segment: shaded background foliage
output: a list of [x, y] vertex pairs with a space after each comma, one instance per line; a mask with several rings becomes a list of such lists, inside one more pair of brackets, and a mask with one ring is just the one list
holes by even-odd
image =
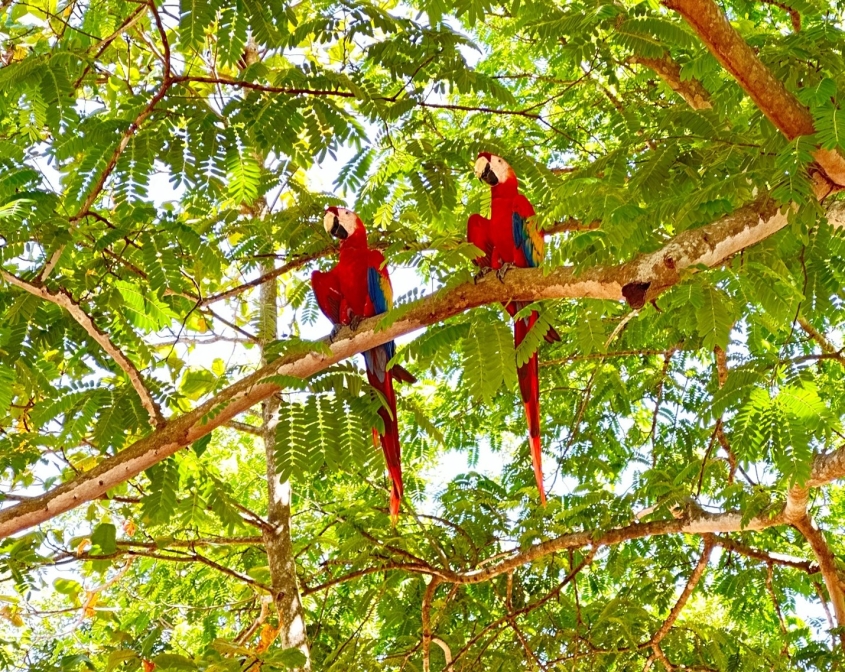
[[[346, 202], [359, 212], [393, 266], [403, 265], [403, 297], [391, 320], [426, 290], [469, 280], [471, 249], [462, 242], [467, 215], [489, 208], [489, 197], [469, 171], [478, 150], [499, 152], [512, 163], [549, 234], [547, 264], [586, 267], [623, 262], [769, 194], [780, 204], [796, 203], [788, 228], [715, 270], [692, 276], [635, 312], [624, 303], [593, 300], [543, 302], [543, 316], [562, 336], [560, 344], [542, 346], [543, 427], [550, 505], [538, 508], [515, 383], [515, 354], [504, 310], [489, 305], [430, 327], [397, 354], [421, 382], [401, 390], [400, 409], [409, 498], [397, 528], [389, 527], [382, 462], [369, 437], [379, 403], [353, 360], [304, 381], [284, 379], [276, 460], [294, 487], [294, 545], [315, 670], [422, 669], [425, 629], [449, 650], [455, 670], [576, 669], [830, 669], [842, 655], [819, 569], [803, 535], [788, 525], [712, 538], [671, 534], [550, 554], [483, 582], [437, 587], [431, 568], [468, 573], [547, 538], [580, 531], [600, 532], [639, 521], [670, 519], [684, 510], [739, 511], [746, 522], [776, 506], [810, 475], [812, 456], [842, 443], [844, 240], [824, 219], [809, 174], [814, 146], [845, 150], [841, 2], [727, 3], [723, 9], [763, 62], [812, 112], [817, 134], [786, 140], [676, 14], [655, 3], [427, 1], [261, 3], [254, 0], [166, 3], [36, 0], [0, 3], [0, 264], [0, 463], [3, 497], [11, 504], [71, 478], [251, 371], [258, 359], [256, 282], [269, 259], [281, 291], [283, 338], [269, 346], [273, 356], [296, 351], [323, 326], [308, 285], [309, 271], [331, 265], [334, 251], [320, 224], [325, 205]], [[259, 416], [250, 415], [151, 469], [99, 500], [1, 544], [2, 663], [19, 669], [234, 669], [301, 665], [296, 654], [268, 644], [277, 618], [264, 598], [270, 579], [260, 534], [267, 497], [263, 454], [252, 435]], [[843, 491], [833, 484], [813, 493], [812, 510], [837, 558], [842, 552]], [[678, 621], [654, 640], [697, 566], [704, 572]], [[655, 63], [678, 68], [674, 88], [656, 74]], [[63, 296], [95, 325], [93, 330], [56, 301]], [[121, 367], [96, 333], [130, 361]], [[435, 645], [430, 665], [445, 670], [443, 652]], [[525, 348], [540, 347], [539, 329]]]

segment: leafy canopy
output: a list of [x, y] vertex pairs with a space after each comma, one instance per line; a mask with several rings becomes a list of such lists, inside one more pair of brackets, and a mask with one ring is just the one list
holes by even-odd
[[[276, 264], [284, 337], [267, 347], [267, 357], [308, 350], [301, 340], [326, 331], [308, 284], [309, 271], [332, 264], [335, 251], [320, 222], [325, 205], [346, 202], [356, 209], [406, 287], [392, 320], [425, 291], [469, 280], [473, 250], [463, 242], [467, 215], [489, 209], [489, 194], [470, 173], [477, 151], [499, 152], [511, 162], [549, 235], [546, 265], [584, 269], [627, 261], [767, 195], [790, 208], [790, 226], [718, 268], [691, 275], [634, 313], [623, 301], [544, 301], [540, 325], [554, 324], [562, 342], [547, 346], [540, 326], [515, 353], [508, 316], [493, 304], [430, 326], [396, 355], [421, 381], [401, 389], [399, 405], [408, 501], [396, 529], [389, 525], [384, 464], [370, 437], [381, 401], [350, 360], [304, 381], [284, 376], [275, 461], [294, 487], [293, 543], [315, 670], [422, 670], [428, 648], [431, 668], [463, 670], [640, 669], [645, 665], [714, 670], [831, 669], [842, 651], [821, 606], [827, 590], [807, 540], [788, 524], [706, 539], [695, 535], [661, 534], [590, 547], [607, 530], [699, 511], [737, 511], [744, 523], [775, 514], [791, 489], [810, 478], [813, 455], [840, 447], [845, 400], [842, 350], [845, 237], [824, 220], [808, 171], [814, 147], [845, 151], [843, 8], [840, 2], [727, 3], [729, 19], [766, 65], [812, 112], [817, 134], [785, 140], [680, 17], [652, 1], [306, 0], [296, 3], [229, 0], [165, 2], [6, 0], [0, 7], [0, 487], [5, 506], [71, 480], [246, 375], [259, 361], [256, 279]], [[219, 430], [83, 507], [0, 543], [0, 665], [30, 670], [226, 670], [300, 667], [301, 653], [271, 644], [278, 619], [264, 597], [271, 580], [257, 519], [268, 507], [262, 444], [249, 432], [261, 418], [247, 412], [240, 427]], [[514, 364], [539, 347], [548, 507], [538, 508]], [[471, 573], [549, 538], [584, 531], [589, 540], [475, 582], [430, 583], [438, 572]], [[811, 512], [839, 557], [845, 501], [839, 485], [815, 491]], [[678, 620], [667, 621], [695, 566], [706, 564]], [[695, 106], [677, 92], [696, 90]], [[656, 62], [676, 73], [661, 79]]]

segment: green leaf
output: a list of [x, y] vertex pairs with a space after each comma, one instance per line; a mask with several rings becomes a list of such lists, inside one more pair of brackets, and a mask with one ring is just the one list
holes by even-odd
[[152, 660], [158, 668], [165, 670], [185, 670], [192, 671], [198, 669], [196, 664], [190, 659], [182, 655], [173, 653], [163, 653], [154, 657]]
[[306, 657], [299, 649], [293, 648], [279, 649], [269, 652], [263, 656], [264, 661], [272, 665], [280, 665], [290, 669], [297, 669], [303, 666], [306, 662]]
[[200, 48], [204, 40], [205, 32], [214, 20], [216, 11], [220, 4], [220, 0], [180, 0], [180, 19], [179, 42], [180, 49], [187, 51]]
[[92, 544], [99, 548], [100, 553], [106, 555], [112, 554], [117, 551], [116, 538], [116, 527], [110, 523], [100, 523], [94, 530], [91, 538]]
[[83, 592], [83, 588], [81, 584], [75, 580], [64, 578], [58, 578], [53, 581], [53, 586], [58, 593], [71, 596], [76, 596]]
[[209, 433], [195, 441], [191, 444], [191, 448], [197, 456], [197, 457], [201, 457], [208, 447], [210, 443], [211, 439], [211, 433]]
[[139, 287], [126, 281], [119, 280], [115, 283], [124, 301], [128, 319], [138, 328], [151, 331], [162, 329], [170, 325], [175, 317], [167, 306], [148, 294], [144, 294]]
[[845, 150], [845, 112], [838, 106], [829, 102], [815, 111], [814, 115], [816, 130], [816, 137], [823, 148], [827, 150]]
[[137, 652], [131, 649], [117, 649], [110, 652], [107, 661], [106, 668], [106, 672], [121, 668], [126, 662], [138, 659], [139, 657]]
[[250, 205], [258, 195], [258, 189], [260, 174], [260, 167], [251, 149], [242, 145], [239, 145], [228, 152], [226, 159], [227, 171], [228, 193], [235, 203]]
[[714, 419], [720, 417], [727, 411], [743, 406], [753, 390], [762, 388], [765, 383], [764, 374], [755, 370], [746, 368], [738, 368], [730, 370], [724, 384], [713, 396], [711, 407], [711, 414]]
[[150, 480], [150, 486], [146, 496], [142, 498], [142, 509], [144, 517], [152, 523], [158, 524], [167, 522], [175, 512], [177, 492], [179, 485], [179, 470], [175, 459], [171, 457], [145, 472]]
[[696, 311], [697, 327], [698, 332], [702, 339], [702, 346], [710, 350], [717, 346], [726, 349], [730, 333], [734, 320], [730, 306], [724, 294], [711, 287], [705, 287], [703, 295], [703, 305]]

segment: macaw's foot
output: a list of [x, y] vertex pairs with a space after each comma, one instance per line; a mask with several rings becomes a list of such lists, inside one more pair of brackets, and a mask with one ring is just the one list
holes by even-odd
[[329, 335], [329, 342], [334, 343], [343, 327], [343, 325], [339, 324], [335, 324], [332, 329]]
[[496, 272], [496, 276], [500, 282], [504, 283], [504, 278], [508, 271], [515, 267], [512, 263], [504, 263]]
[[360, 316], [354, 315], [350, 318], [349, 326], [353, 332], [357, 330], [361, 323], [362, 319]]
[[493, 269], [489, 266], [482, 266], [478, 271], [473, 277], [473, 280], [475, 284], [489, 274]]

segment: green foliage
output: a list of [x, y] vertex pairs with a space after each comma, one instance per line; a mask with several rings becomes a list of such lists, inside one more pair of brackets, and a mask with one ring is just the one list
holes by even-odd
[[462, 362], [464, 373], [464, 383], [475, 400], [482, 402], [489, 403], [503, 385], [508, 389], [513, 389], [516, 383], [516, 361], [518, 357], [513, 348], [513, 336], [510, 326], [499, 320], [478, 320], [472, 324], [468, 333], [461, 343]]
[[179, 484], [179, 472], [177, 463], [174, 458], [169, 458], [149, 470], [150, 487], [147, 495], [143, 498], [142, 507], [144, 517], [152, 523], [162, 523], [169, 520], [174, 510]]
[[[746, 526], [779, 513], [791, 488], [806, 483], [816, 455], [841, 449], [845, 403], [841, 348], [845, 321], [845, 232], [827, 223], [813, 193], [816, 150], [845, 151], [843, 9], [831, 2], [722, 3], [733, 27], [812, 116], [817, 133], [785, 140], [680, 16], [656, 3], [413, 0], [408, 3], [232, 0], [157, 2], [0, 2], [0, 267], [9, 281], [0, 281], [0, 499], [3, 509], [86, 474], [154, 432], [146, 406], [154, 402], [169, 421], [211, 400], [199, 423], [224, 417], [216, 396], [229, 385], [277, 384], [278, 417], [268, 456], [291, 488], [293, 550], [315, 670], [422, 670], [422, 602], [432, 576], [481, 571], [541, 543], [573, 532], [588, 541], [613, 528], [723, 511]], [[272, 638], [280, 618], [269, 601], [267, 453], [257, 407], [87, 504], [0, 543], [0, 668], [16, 670], [280, 670], [301, 667], [301, 653]], [[590, 282], [701, 227], [770, 196], [788, 217], [790, 225], [716, 269], [694, 268], [638, 311], [610, 300], [545, 301], [523, 309], [541, 316], [519, 348], [513, 346], [513, 321], [499, 305], [473, 309], [399, 340], [394, 363], [410, 368], [418, 383], [396, 386], [406, 498], [395, 528], [387, 515], [388, 481], [377, 439], [384, 402], [355, 363], [337, 363], [315, 376], [275, 375], [239, 384], [259, 363], [333, 356], [321, 338], [329, 329], [310, 291], [310, 273], [333, 265], [337, 252], [321, 221], [326, 205], [354, 206], [388, 260], [397, 300], [378, 328], [400, 320], [429, 292], [471, 281], [476, 250], [465, 242], [467, 217], [490, 210], [490, 192], [471, 172], [479, 151], [494, 151], [509, 160], [547, 235], [546, 268], [567, 265]], [[440, 644], [450, 649], [455, 672], [528, 669], [625, 670], [661, 666], [649, 646], [701, 556], [700, 536], [667, 534], [624, 540], [587, 555], [590, 545], [543, 554], [487, 581], [436, 586], [431, 598], [432, 671], [447, 668]], [[783, 525], [729, 533], [756, 554], [718, 548], [660, 649], [673, 669], [830, 671], [843, 661], [819, 603], [820, 573], [800, 569], [817, 558], [796, 529]], [[535, 352], [539, 357], [546, 508], [538, 507], [516, 368]], [[842, 556], [843, 489], [833, 485], [812, 491], [809, 510], [837, 558]], [[279, 338], [260, 345], [268, 323], [259, 310], [259, 278], [276, 268]], [[649, 66], [648, 58], [673, 64], [710, 107], [696, 110]], [[91, 318], [94, 329], [39, 295], [41, 288], [68, 298]], [[131, 362], [128, 373], [102, 347], [105, 338]], [[562, 340], [545, 343], [551, 325]]]

